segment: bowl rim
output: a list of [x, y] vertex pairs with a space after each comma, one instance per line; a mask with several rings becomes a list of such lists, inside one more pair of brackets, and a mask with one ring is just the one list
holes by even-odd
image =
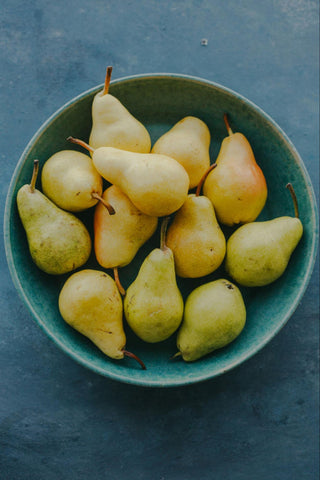
[[30, 139], [19, 158], [13, 173], [8, 187], [4, 212], [4, 242], [7, 261], [13, 283], [20, 297], [37, 323], [51, 340], [65, 353], [74, 360], [88, 369], [107, 378], [142, 387], [172, 387], [183, 386], [201, 382], [215, 378], [235, 368], [259, 352], [266, 344], [270, 342], [285, 325], [298, 307], [308, 285], [314, 268], [318, 250], [319, 226], [318, 209], [314, 189], [309, 174], [303, 161], [296, 148], [288, 136], [271, 116], [255, 103], [236, 91], [213, 81], [196, 76], [177, 73], [144, 73], [126, 76], [111, 80], [110, 86], [138, 80], [157, 79], [181, 79], [219, 90], [232, 96], [244, 103], [265, 119], [280, 135], [295, 158], [304, 178], [313, 215], [311, 220], [313, 231], [310, 257], [308, 262], [303, 281], [300, 286], [295, 299], [291, 306], [277, 326], [252, 347], [244, 352], [226, 367], [222, 367], [212, 374], [207, 372], [196, 376], [168, 379], [162, 381], [130, 377], [129, 375], [107, 371], [103, 368], [96, 365], [73, 351], [50, 331], [32, 306], [23, 289], [14, 262], [10, 238], [10, 219], [13, 206], [12, 195], [15, 189], [18, 177], [23, 166], [24, 161], [35, 143], [45, 130], [63, 113], [81, 99], [94, 94], [103, 88], [103, 84], [99, 84], [84, 91], [66, 102], [53, 113], [43, 122]]

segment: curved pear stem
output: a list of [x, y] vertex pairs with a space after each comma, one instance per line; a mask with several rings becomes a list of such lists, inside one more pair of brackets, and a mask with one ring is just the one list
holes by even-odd
[[285, 186], [287, 187], [291, 195], [293, 201], [294, 207], [295, 217], [298, 218], [299, 218], [299, 214], [298, 203], [296, 195], [293, 187], [291, 183], [289, 183]]
[[226, 126], [228, 133], [228, 135], [232, 135], [233, 133], [233, 132], [230, 126], [228, 118], [228, 116], [225, 112], [224, 117], [224, 122]]
[[126, 356], [134, 359], [139, 363], [143, 370], [146, 370], [146, 367], [143, 361], [136, 355], [131, 352], [130, 352], [126, 350], [122, 350], [123, 354]]
[[166, 234], [170, 216], [168, 216], [163, 218], [160, 231], [160, 248], [161, 250], [165, 250], [167, 248], [166, 243]]
[[38, 174], [39, 168], [39, 160], [37, 159], [34, 160], [32, 176], [30, 183], [30, 189], [32, 193], [35, 191], [35, 187]]
[[180, 351], [179, 351], [176, 353], [171, 357], [170, 356], [170, 360], [174, 360], [181, 357], [182, 355]]
[[81, 146], [87, 150], [93, 153], [95, 150], [87, 143], [82, 140], [75, 138], [71, 136], [70, 135], [67, 139], [67, 141]]
[[93, 198], [97, 199], [101, 204], [105, 206], [108, 211], [110, 215], [114, 215], [116, 213], [114, 209], [111, 204], [110, 204], [103, 199], [97, 192], [94, 192], [91, 194]]
[[210, 172], [218, 165], [215, 163], [213, 163], [207, 170], [201, 178], [197, 186], [197, 187], [196, 191], [195, 196], [200, 196], [201, 190], [205, 180]]
[[118, 267], [114, 267], [113, 270], [114, 275], [114, 279], [119, 291], [122, 296], [125, 296], [126, 292], [120, 281], [118, 269]]
[[112, 71], [112, 66], [108, 66], [106, 72], [104, 87], [102, 92], [102, 96], [108, 94]]

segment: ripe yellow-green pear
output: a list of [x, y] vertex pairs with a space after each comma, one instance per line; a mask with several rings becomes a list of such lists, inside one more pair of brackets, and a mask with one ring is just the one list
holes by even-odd
[[185, 169], [189, 176], [190, 183], [189, 188], [197, 186], [202, 176], [210, 166], [210, 162], [209, 149], [211, 138], [210, 132], [208, 126], [199, 118], [192, 116], [187, 116], [178, 122], [167, 132], [157, 140], [152, 149], [152, 153], [162, 154], [173, 158], [179, 162]]
[[[303, 234], [303, 227], [301, 221], [298, 217], [298, 213], [297, 204], [295, 203], [296, 217], [284, 216], [262, 222], [253, 222], [242, 226], [233, 233], [228, 240], [227, 245], [227, 251], [225, 261], [225, 267], [230, 276], [240, 285], [251, 287], [265, 286], [275, 281], [283, 274], [287, 267], [291, 256], [298, 244]], [[293, 194], [294, 202], [295, 196], [290, 183], [288, 187]]]
[[111, 78], [112, 68], [108, 66], [103, 90], [97, 93], [93, 99], [92, 108], [92, 127], [89, 140], [90, 146], [95, 149], [104, 146], [110, 146], [121, 149], [142, 153], [149, 153], [151, 148], [151, 141], [149, 133], [143, 124], [135, 118], [121, 102], [115, 97], [109, 93], [109, 86]]
[[223, 279], [219, 279], [202, 285], [193, 290], [186, 299], [183, 321], [177, 336], [177, 342], [178, 352], [175, 356], [181, 355], [184, 361], [191, 362], [197, 360], [214, 351], [224, 347], [236, 339], [240, 334], [245, 326], [246, 318], [246, 310], [242, 295], [238, 287], [227, 280]]
[[127, 356], [135, 357], [144, 369], [145, 368], [143, 363], [134, 355], [129, 352], [125, 349], [126, 342], [126, 338], [123, 326], [123, 303], [118, 289], [113, 279], [106, 273], [102, 271], [90, 269], [85, 269], [71, 275], [64, 284], [60, 292], [59, 299], [59, 308], [62, 318], [73, 328], [88, 338], [106, 355], [114, 359], [121, 359]]
[[69, 136], [67, 140], [81, 145], [85, 148], [92, 150], [92, 160], [95, 167], [102, 177], [110, 183], [118, 186], [129, 198], [139, 211], [147, 215], [159, 217], [170, 215], [181, 207], [188, 195], [189, 181], [188, 175], [183, 167], [175, 160], [168, 156], [151, 153], [144, 154], [126, 151], [111, 147], [101, 147], [94, 150], [84, 142]]
[[79, 212], [94, 206], [98, 201], [99, 196], [101, 196], [103, 187], [102, 178], [95, 168], [92, 163], [91, 157], [80, 152], [69, 150], [62, 150], [51, 156], [45, 163], [42, 169], [41, 179], [42, 189], [43, 193], [61, 208], [73, 212]]
[[219, 222], [225, 225], [230, 226], [251, 222], [256, 219], [264, 207], [267, 197], [267, 185], [263, 172], [256, 162], [253, 151], [249, 142], [245, 136], [241, 133], [233, 133], [228, 122], [227, 115], [224, 116], [229, 135], [223, 141], [218, 156], [216, 160], [217, 168], [209, 174], [204, 184], [203, 189], [204, 194], [212, 201]]
[[136, 278], [127, 290], [124, 302], [124, 307], [125, 317], [129, 325], [138, 337], [147, 342], [152, 343], [160, 342], [170, 337], [178, 328], [182, 320], [184, 306], [182, 296], [178, 288], [176, 281], [174, 262], [172, 251], [165, 245], [164, 234], [167, 219], [164, 219], [161, 228], [161, 247], [155, 249], [147, 256], [143, 262]]
[[91, 238], [84, 224], [75, 215], [60, 208], [51, 201], [41, 192], [35, 188], [39, 165], [37, 160], [35, 160], [31, 183], [22, 186], [19, 190], [17, 196], [17, 204], [19, 215], [26, 233], [29, 248], [32, 259], [40, 269], [49, 274], [58, 275], [70, 272], [83, 265], [88, 259], [91, 252]]
[[94, 218], [94, 247], [97, 260], [100, 265], [105, 268], [123, 267], [131, 262], [139, 249], [153, 234], [157, 228], [158, 218], [141, 213], [133, 204], [127, 196], [116, 186], [112, 185], [105, 190], [102, 197], [107, 203], [112, 204], [116, 212], [113, 216], [109, 215], [101, 202], [95, 207]]
[[[226, 249], [226, 242], [225, 237], [217, 221], [213, 205], [209, 199], [200, 193], [203, 179], [199, 182], [196, 194], [189, 194], [183, 205], [175, 215], [173, 220], [168, 229], [166, 242], [168, 247], [172, 250], [174, 256], [176, 271], [177, 275], [181, 277], [194, 278], [205, 276], [215, 271], [221, 265], [225, 255]], [[207, 172], [211, 171], [212, 166]]]

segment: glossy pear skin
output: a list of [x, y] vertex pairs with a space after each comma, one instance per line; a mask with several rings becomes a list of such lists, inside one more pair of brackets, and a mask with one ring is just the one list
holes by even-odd
[[217, 221], [211, 201], [206, 196], [196, 196], [193, 194], [189, 194], [187, 199], [183, 205], [175, 215], [173, 220], [168, 229], [166, 244], [173, 251], [177, 276], [183, 277], [194, 278], [205, 276], [216, 270], [221, 264], [224, 258], [226, 250], [226, 241], [223, 233]]
[[103, 192], [103, 199], [114, 207], [116, 213], [111, 216], [101, 202], [95, 207], [94, 220], [94, 247], [97, 260], [102, 267], [107, 268], [122, 267], [130, 263], [135, 256], [140, 247], [151, 237], [157, 228], [158, 218], [141, 213], [125, 195], [117, 186], [112, 185]]
[[197, 186], [202, 176], [209, 167], [210, 163], [209, 149], [211, 138], [210, 132], [206, 124], [198, 118], [191, 116], [184, 118], [177, 123], [167, 132], [157, 140], [152, 149], [152, 153], [156, 153], [166, 155], [175, 159], [185, 168], [189, 176], [190, 183], [189, 188]]
[[142, 153], [149, 153], [151, 148], [151, 141], [149, 133], [142, 123], [137, 120], [118, 99], [110, 94], [104, 94], [100, 92], [95, 95], [92, 106], [92, 129], [90, 135], [89, 142], [90, 146], [96, 149], [104, 146], [108, 146], [130, 151]]
[[143, 263], [136, 278], [127, 290], [124, 302], [124, 307], [125, 317], [129, 325], [139, 338], [150, 343], [160, 342], [170, 337], [178, 328], [182, 320], [184, 306], [182, 297], [176, 282], [173, 254], [169, 248], [160, 249], [156, 248], [146, 258]]
[[265, 178], [261, 169], [257, 164], [250, 144], [244, 135], [240, 133], [233, 133], [223, 140], [216, 162], [218, 167], [211, 171], [204, 183], [203, 192], [212, 202], [219, 222], [225, 225], [230, 226], [251, 222], [256, 219], [264, 207], [267, 197], [267, 187]]
[[187, 197], [189, 184], [189, 177], [185, 170], [178, 162], [171, 158], [163, 155], [135, 153], [122, 150], [110, 147], [101, 147], [93, 152], [92, 159], [95, 167], [104, 179], [116, 185], [127, 195], [138, 210], [147, 215], [155, 216], [159, 217], [169, 215], [180, 208]]
[[115, 359], [122, 359], [124, 356], [123, 350], [126, 343], [126, 339], [123, 327], [122, 314], [123, 316], [123, 306], [121, 297], [117, 287], [113, 279], [107, 274], [101, 271], [89, 269], [85, 269], [75, 273], [69, 277], [63, 286], [59, 296], [59, 309], [62, 317], [69, 325], [82, 334], [90, 339], [102, 352], [108, 356]]
[[228, 240], [225, 264], [226, 270], [235, 281], [241, 285], [251, 287], [265, 286], [275, 281], [283, 274], [286, 269], [291, 256], [302, 236], [303, 232], [303, 227], [301, 222], [298, 218], [286, 216], [263, 222], [255, 222], [244, 225], [235, 231]]
[[49, 158], [45, 163], [42, 170], [41, 180], [43, 193], [57, 205], [66, 210], [73, 212], [80, 212], [93, 206], [99, 201], [92, 196], [93, 192], [101, 196], [102, 192], [102, 179], [100, 175], [94, 167], [92, 163], [91, 157], [80, 152], [69, 150], [64, 150], [56, 153]]
[[91, 252], [91, 238], [84, 224], [74, 215], [59, 208], [37, 189], [32, 190], [30, 185], [24, 185], [19, 190], [17, 196], [17, 204], [19, 215], [26, 233], [31, 256], [37, 267], [49, 274], [58, 275], [67, 273], [83, 265], [88, 259]]
[[195, 361], [210, 353], [227, 345], [237, 338], [245, 326], [246, 318], [246, 308], [240, 291], [237, 286], [224, 279], [220, 279], [202, 285], [191, 292], [186, 301], [183, 321], [178, 333], [177, 340], [177, 346], [184, 360], [188, 362]]

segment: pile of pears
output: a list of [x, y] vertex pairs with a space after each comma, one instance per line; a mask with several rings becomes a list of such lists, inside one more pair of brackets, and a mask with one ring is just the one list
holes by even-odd
[[[35, 159], [30, 182], [19, 189], [17, 196], [17, 208], [25, 231], [31, 257], [39, 269], [50, 275], [68, 275], [59, 294], [58, 305], [63, 320], [94, 343], [110, 359], [134, 358], [145, 369], [143, 360], [126, 349], [125, 322], [138, 338], [149, 343], [163, 342], [175, 334], [177, 351], [173, 353], [173, 358], [180, 357], [187, 362], [192, 362], [228, 345], [240, 335], [246, 324], [246, 308], [240, 287], [262, 287], [276, 281], [284, 272], [303, 232], [298, 210], [298, 205], [292, 185], [288, 183], [294, 206], [294, 216], [285, 216], [265, 221], [256, 221], [266, 202], [268, 191], [265, 177], [255, 158], [251, 145], [243, 134], [231, 131], [228, 116], [223, 116], [227, 131], [215, 161], [212, 165], [209, 153], [211, 134], [205, 122], [194, 116], [184, 117], [152, 145], [148, 131], [109, 90], [112, 68], [108, 66], [103, 89], [95, 95], [92, 105], [92, 126], [88, 142], [68, 136], [69, 142], [82, 146], [85, 151], [73, 150], [58, 151], [43, 163], [40, 189], [35, 188], [39, 171], [39, 161]], [[152, 249], [143, 261], [133, 281], [125, 291], [121, 283], [121, 268], [130, 264], [141, 247], [155, 235], [159, 236], [157, 248]], [[191, 291], [185, 301], [178, 287], [179, 279], [202, 279], [202, 283]], [[89, 233], [78, 212], [92, 211], [93, 235]], [[226, 272], [222, 277], [209, 282], [207, 277], [222, 266]], [[93, 252], [100, 269], [88, 268], [87, 261]], [[227, 238], [222, 227], [232, 227], [232, 234]]]

